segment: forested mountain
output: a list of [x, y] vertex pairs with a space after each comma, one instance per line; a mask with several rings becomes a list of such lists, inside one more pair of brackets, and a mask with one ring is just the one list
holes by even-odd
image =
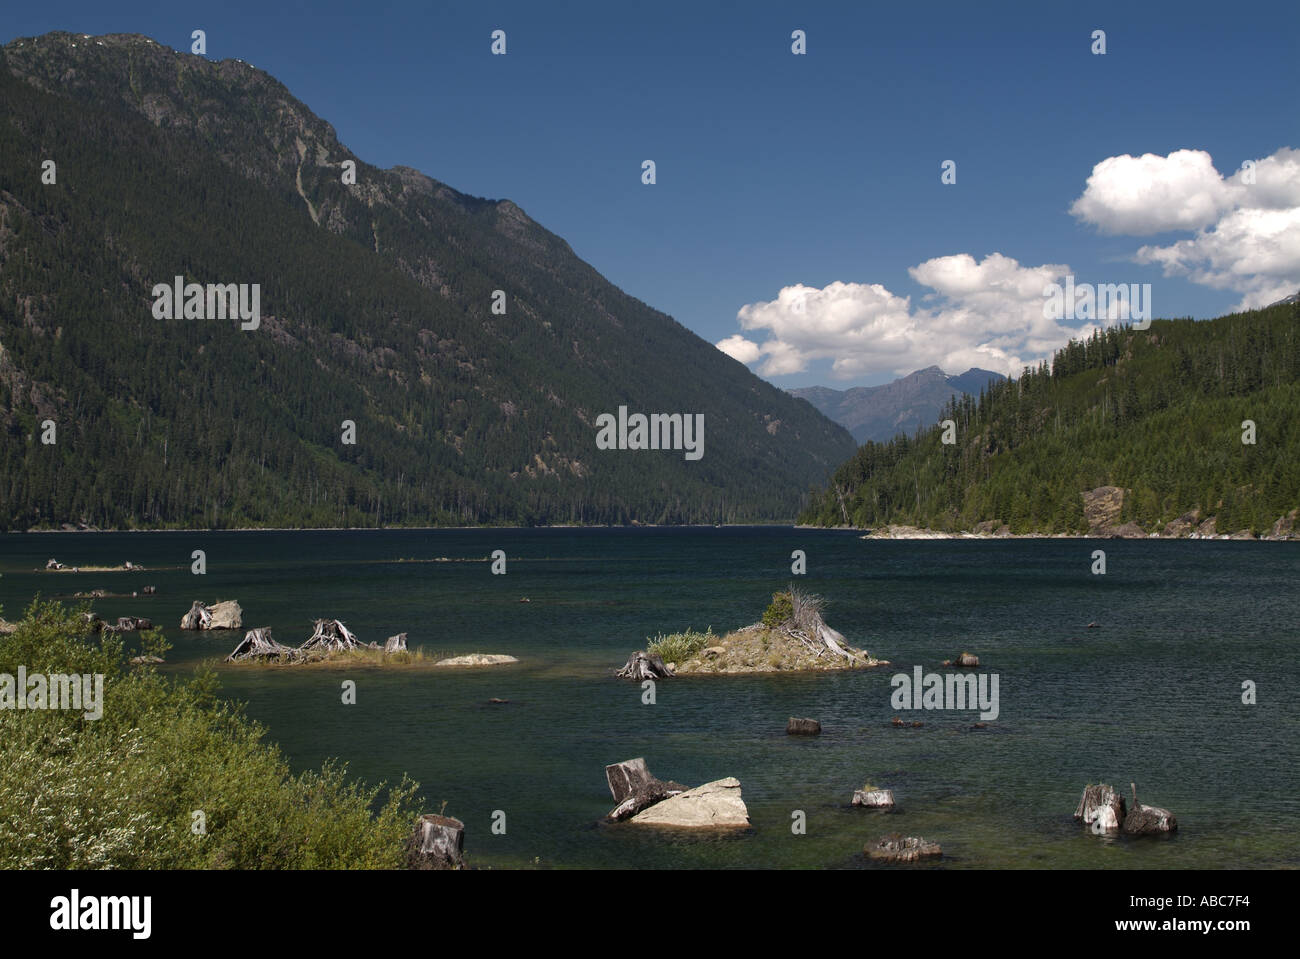
[[[849, 434], [670, 319], [617, 289], [513, 203], [468, 197], [410, 168], [374, 169], [340, 144], [334, 131], [268, 74], [236, 60], [212, 62], [130, 34], [96, 37], [59, 33], [12, 41], [0, 53], [0, 525], [12, 529], [85, 522], [96, 526], [197, 526], [787, 521], [855, 446]], [[632, 412], [705, 414], [704, 456], [691, 462], [680, 452], [597, 449], [597, 417], [621, 406]], [[245, 331], [233, 320], [155, 318], [153, 288], [178, 276], [199, 284], [260, 284], [261, 325]], [[344, 444], [344, 420], [355, 422], [355, 445]], [[497, 290], [504, 294], [505, 315], [491, 311]], [[42, 442], [47, 419], [56, 425], [53, 444]], [[355, 184], [344, 183], [347, 161], [355, 162]]]
[[885, 442], [900, 434], [911, 436], [938, 421], [940, 412], [955, 394], [977, 394], [989, 384], [1006, 378], [1001, 374], [973, 367], [960, 375], [947, 375], [938, 366], [931, 366], [882, 385], [841, 390], [818, 386], [788, 390], [792, 395], [808, 400], [821, 412], [850, 431], [859, 444], [870, 440]]
[[1085, 511], [1085, 494], [1110, 486], [1122, 500], [1112, 526], [1129, 526], [1129, 533], [1294, 535], [1300, 494], [1300, 308], [1294, 302], [1206, 321], [1156, 320], [1146, 332], [1114, 327], [1058, 351], [1052, 362], [991, 387], [980, 399], [956, 398], [942, 415], [956, 423], [955, 444], [944, 445], [942, 428], [884, 443], [868, 443], [840, 468], [800, 521], [823, 525], [909, 525], [956, 531], [1008, 527], [1011, 533], [1097, 531]]

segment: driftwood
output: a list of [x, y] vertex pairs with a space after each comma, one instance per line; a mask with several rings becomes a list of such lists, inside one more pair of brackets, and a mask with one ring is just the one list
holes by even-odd
[[1100, 834], [1118, 831], [1126, 819], [1126, 808], [1124, 798], [1107, 784], [1087, 785], [1074, 814], [1075, 820], [1087, 825], [1092, 832]]
[[416, 821], [414, 830], [407, 844], [407, 864], [409, 869], [424, 870], [454, 870], [464, 868], [463, 849], [464, 823], [458, 819], [434, 814], [425, 814]]
[[670, 677], [675, 674], [663, 661], [658, 655], [650, 654], [643, 651], [637, 651], [630, 655], [626, 664], [616, 673], [617, 677], [635, 680], [656, 679]]
[[942, 853], [940, 844], [917, 837], [902, 837], [899, 833], [881, 838], [866, 846], [864, 850], [871, 859], [894, 863], [906, 863], [925, 858], [939, 857]]
[[658, 780], [649, 771], [643, 758], [638, 758], [606, 766], [606, 778], [616, 805], [606, 817], [608, 821], [623, 821], [662, 800], [686, 791], [686, 787], [678, 783]]
[[407, 650], [407, 633], [403, 632], [388, 638], [384, 646], [384, 652], [389, 653]]
[[1142, 804], [1138, 800], [1135, 783], [1131, 783], [1134, 804], [1123, 821], [1122, 830], [1127, 835], [1151, 835], [1172, 833], [1178, 830], [1176, 817], [1166, 809]]
[[244, 638], [226, 659], [228, 661], [280, 659], [293, 660], [299, 655], [296, 650], [283, 645], [272, 639], [270, 626], [248, 630]]
[[317, 619], [313, 635], [298, 648], [303, 652], [318, 650], [334, 652], [359, 648], [363, 646], [341, 621], [333, 619]]
[[818, 720], [806, 718], [800, 718], [790, 717], [787, 726], [787, 734], [792, 735], [816, 735], [821, 733], [821, 726]]

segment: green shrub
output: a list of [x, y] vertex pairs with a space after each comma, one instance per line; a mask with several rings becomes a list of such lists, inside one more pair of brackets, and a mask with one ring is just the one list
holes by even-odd
[[762, 623], [770, 629], [775, 629], [790, 621], [794, 613], [794, 609], [791, 594], [787, 590], [772, 594], [772, 600], [763, 615]]
[[[0, 710], [0, 869], [185, 868], [282, 869], [315, 868], [400, 868], [403, 864], [403, 847], [418, 813], [415, 784], [406, 779], [391, 789], [365, 787], [347, 778], [345, 766], [333, 764], [295, 775], [277, 747], [263, 741], [264, 728], [244, 717], [241, 707], [218, 699], [216, 678], [210, 671], [177, 681], [151, 670], [125, 670], [122, 642], [116, 635], [90, 637], [80, 611], [35, 601], [14, 634], [0, 637], [0, 672], [15, 675], [20, 664], [32, 673], [103, 673], [102, 718], [92, 721], [71, 710]], [[195, 832], [198, 811], [203, 813], [204, 832]]]
[[689, 629], [682, 632], [667, 635], [661, 634], [647, 640], [646, 653], [659, 656], [666, 662], [681, 663], [693, 657], [706, 647], [712, 644], [715, 639], [711, 626], [703, 633]]

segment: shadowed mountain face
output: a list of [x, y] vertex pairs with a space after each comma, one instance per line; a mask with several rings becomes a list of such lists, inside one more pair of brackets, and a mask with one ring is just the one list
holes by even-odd
[[798, 388], [788, 391], [793, 395], [807, 400], [821, 412], [850, 431], [859, 444], [870, 440], [885, 442], [900, 434], [911, 436], [919, 429], [933, 425], [938, 420], [940, 411], [952, 396], [966, 394], [976, 396], [991, 383], [1006, 379], [1002, 374], [974, 368], [959, 375], [950, 376], [933, 366], [915, 372], [890, 383], [873, 387], [858, 387], [842, 391], [823, 387]]
[[[787, 520], [855, 445], [846, 431], [759, 378], [675, 321], [620, 291], [513, 203], [469, 197], [411, 168], [372, 168], [340, 143], [333, 129], [267, 74], [239, 61], [211, 62], [130, 34], [93, 37], [61, 33], [12, 41], [0, 59], [0, 420], [3, 478], [13, 494], [0, 503], [0, 525], [361, 525], [387, 523], [721, 522]], [[704, 414], [704, 456], [689, 460], [678, 450], [598, 449], [597, 418], [622, 406], [630, 413]], [[261, 325], [241, 330], [238, 319], [157, 318], [156, 284], [257, 284]], [[55, 442], [42, 442], [46, 420], [55, 423]]]

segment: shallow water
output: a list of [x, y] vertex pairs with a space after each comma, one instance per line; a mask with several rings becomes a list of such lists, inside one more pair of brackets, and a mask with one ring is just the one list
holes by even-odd
[[[299, 768], [337, 755], [369, 781], [416, 778], [428, 803], [467, 822], [466, 848], [474, 864], [498, 867], [866, 867], [863, 844], [896, 830], [939, 841], [947, 867], [1300, 867], [1300, 712], [1296, 705], [1300, 544], [1214, 541], [862, 541], [854, 533], [777, 528], [696, 529], [363, 531], [12, 535], [0, 539], [0, 604], [13, 620], [38, 589], [48, 596], [101, 587], [120, 592], [156, 584], [158, 596], [96, 601], [102, 616], [144, 615], [167, 627], [174, 671], [232, 650], [242, 633], [186, 634], [177, 625], [193, 599], [238, 598], [246, 627], [270, 625], [279, 641], [296, 646], [318, 616], [340, 617], [365, 641], [404, 631], [429, 651], [510, 653], [522, 663], [473, 671], [357, 670], [357, 704], [342, 705], [337, 671], [223, 669], [225, 693], [244, 702]], [[693, 677], [660, 682], [655, 705], [642, 705], [640, 686], [610, 677], [648, 634], [711, 626], [719, 632], [757, 620], [773, 591], [790, 583], [790, 552], [798, 547], [809, 555], [802, 586], [826, 596], [828, 623], [893, 667], [829, 675]], [[612, 804], [602, 767], [641, 755], [655, 774], [692, 785], [729, 775], [739, 778], [754, 828], [738, 836], [684, 836], [597, 823]], [[999, 677], [1000, 716], [978, 731], [974, 712], [901, 713], [923, 728], [891, 728], [890, 676], [919, 664], [930, 670], [964, 649]], [[1171, 808], [1182, 827], [1172, 840], [1108, 841], [1081, 831], [1070, 818], [1084, 783], [1104, 781], [1127, 790], [1135, 779], [1142, 801]], [[50, 555], [71, 564], [143, 563], [144, 574], [36, 573]], [[892, 814], [849, 808], [852, 791], [867, 782], [894, 789], [899, 806]], [[793, 715], [817, 717], [825, 732], [816, 738], [787, 737], [784, 722]], [[507, 551], [508, 574], [491, 576], [487, 558], [494, 548]], [[190, 574], [190, 552], [206, 550], [208, 575]], [[1242, 680], [1258, 683], [1258, 705], [1241, 704]], [[1107, 551], [1107, 575], [1089, 572], [1097, 547]], [[806, 813], [807, 835], [791, 834], [794, 810]], [[506, 813], [505, 835], [489, 830], [496, 809]], [[475, 562], [392, 562], [442, 557]]]

